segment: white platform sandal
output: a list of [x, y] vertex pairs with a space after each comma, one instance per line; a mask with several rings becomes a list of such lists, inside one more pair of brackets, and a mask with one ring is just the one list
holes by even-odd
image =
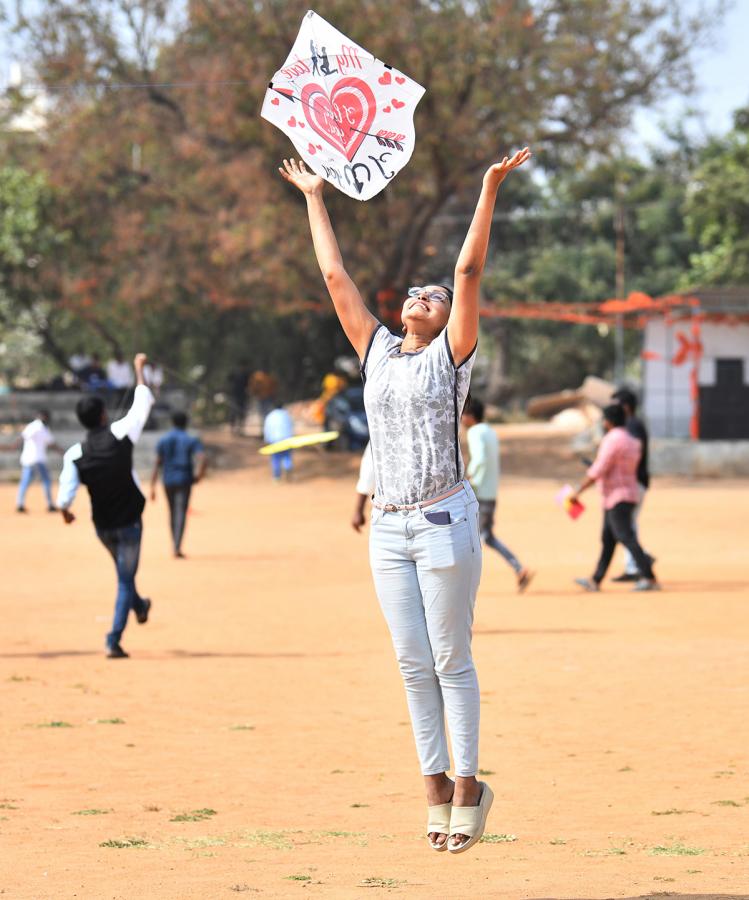
[[448, 838], [448, 849], [450, 853], [456, 854], [465, 852], [477, 843], [484, 834], [487, 818], [493, 802], [494, 796], [490, 787], [485, 782], [479, 782], [481, 792], [478, 805], [466, 807], [453, 806], [450, 822], [450, 838], [457, 834], [467, 835], [469, 839], [457, 847], [453, 847]]
[[437, 852], [442, 852], [448, 849], [447, 845], [449, 837], [451, 824], [452, 802], [428, 807], [428, 820], [426, 830], [427, 836], [432, 833], [437, 833], [446, 835], [445, 843], [439, 844], [435, 843], [428, 837], [430, 847]]

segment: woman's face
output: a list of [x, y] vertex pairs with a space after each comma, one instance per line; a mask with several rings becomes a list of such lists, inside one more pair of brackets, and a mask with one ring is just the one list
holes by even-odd
[[450, 296], [444, 288], [438, 285], [429, 285], [422, 287], [410, 288], [402, 309], [402, 321], [408, 330], [429, 331], [435, 336], [441, 332], [447, 324], [451, 308]]

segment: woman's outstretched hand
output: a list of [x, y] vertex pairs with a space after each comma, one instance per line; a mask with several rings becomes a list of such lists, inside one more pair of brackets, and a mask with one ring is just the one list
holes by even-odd
[[314, 195], [322, 192], [324, 181], [321, 177], [307, 170], [305, 164], [301, 159], [298, 163], [293, 157], [291, 160], [283, 159], [283, 167], [279, 167], [279, 172], [284, 179], [297, 187], [300, 191], [306, 195]]
[[491, 166], [487, 171], [484, 177], [484, 183], [498, 188], [508, 174], [513, 170], [524, 164], [532, 155], [530, 149], [527, 147], [517, 152], [511, 158], [503, 157], [502, 161]]

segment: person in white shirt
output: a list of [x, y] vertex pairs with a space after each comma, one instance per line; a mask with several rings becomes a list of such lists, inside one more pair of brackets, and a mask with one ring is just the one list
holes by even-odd
[[[276, 407], [265, 417], [263, 431], [266, 444], [271, 444], [292, 437], [294, 433], [294, 427], [292, 418], [288, 411], [284, 409], [281, 403], [277, 402]], [[293, 467], [292, 450], [286, 450], [271, 455], [270, 459], [273, 479], [279, 482], [283, 470], [286, 479], [290, 480]]]
[[133, 386], [134, 382], [133, 370], [131, 364], [125, 360], [120, 352], [116, 352], [114, 358], [107, 363], [107, 379], [115, 390], [125, 391]]
[[367, 500], [372, 498], [376, 490], [373, 459], [370, 443], [366, 444], [360, 463], [359, 477], [356, 487], [357, 500], [351, 522], [352, 527], [359, 533], [365, 523], [365, 513]]
[[79, 400], [76, 409], [77, 416], [87, 433], [84, 441], [73, 446], [65, 453], [59, 485], [58, 504], [66, 524], [70, 524], [76, 519], [70, 508], [81, 483], [85, 484], [90, 496], [93, 522], [97, 535], [115, 561], [118, 585], [112, 629], [106, 637], [107, 656], [115, 660], [128, 657], [120, 643], [131, 609], [141, 625], [148, 620], [151, 601], [140, 596], [134, 583], [139, 561], [142, 532], [142, 515], [145, 499], [133, 468], [133, 447], [140, 437], [155, 400], [143, 377], [146, 354], [137, 354], [134, 363], [137, 383], [131, 408], [124, 417], [110, 424], [103, 400], [99, 396], [87, 395]]
[[463, 411], [462, 420], [467, 429], [467, 436], [470, 459], [467, 469], [467, 476], [479, 502], [479, 527], [482, 540], [488, 546], [500, 554], [515, 572], [518, 592], [522, 593], [528, 586], [534, 574], [523, 566], [511, 550], [494, 535], [493, 529], [500, 470], [499, 465], [499, 440], [494, 430], [484, 422], [484, 404], [476, 398], [470, 397]]
[[39, 476], [43, 486], [49, 512], [55, 512], [56, 508], [52, 499], [50, 474], [47, 465], [47, 450], [53, 450], [62, 454], [62, 448], [57, 445], [49, 427], [50, 415], [47, 410], [40, 410], [36, 418], [25, 427], [20, 438], [14, 446], [22, 449], [20, 460], [22, 471], [16, 503], [17, 512], [26, 514], [25, 499], [28, 488], [36, 472]]

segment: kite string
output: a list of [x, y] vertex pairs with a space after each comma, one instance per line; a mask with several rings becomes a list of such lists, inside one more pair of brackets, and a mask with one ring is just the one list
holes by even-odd
[[19, 90], [28, 89], [52, 92], [53, 91], [73, 91], [87, 89], [109, 89], [113, 90], [126, 89], [173, 88], [190, 88], [218, 86], [244, 86], [253, 84], [253, 82], [240, 80], [224, 80], [220, 81], [192, 81], [170, 82], [146, 82], [140, 83], [118, 82], [78, 82], [55, 85], [49, 85], [42, 82], [27, 82], [16, 86]]

